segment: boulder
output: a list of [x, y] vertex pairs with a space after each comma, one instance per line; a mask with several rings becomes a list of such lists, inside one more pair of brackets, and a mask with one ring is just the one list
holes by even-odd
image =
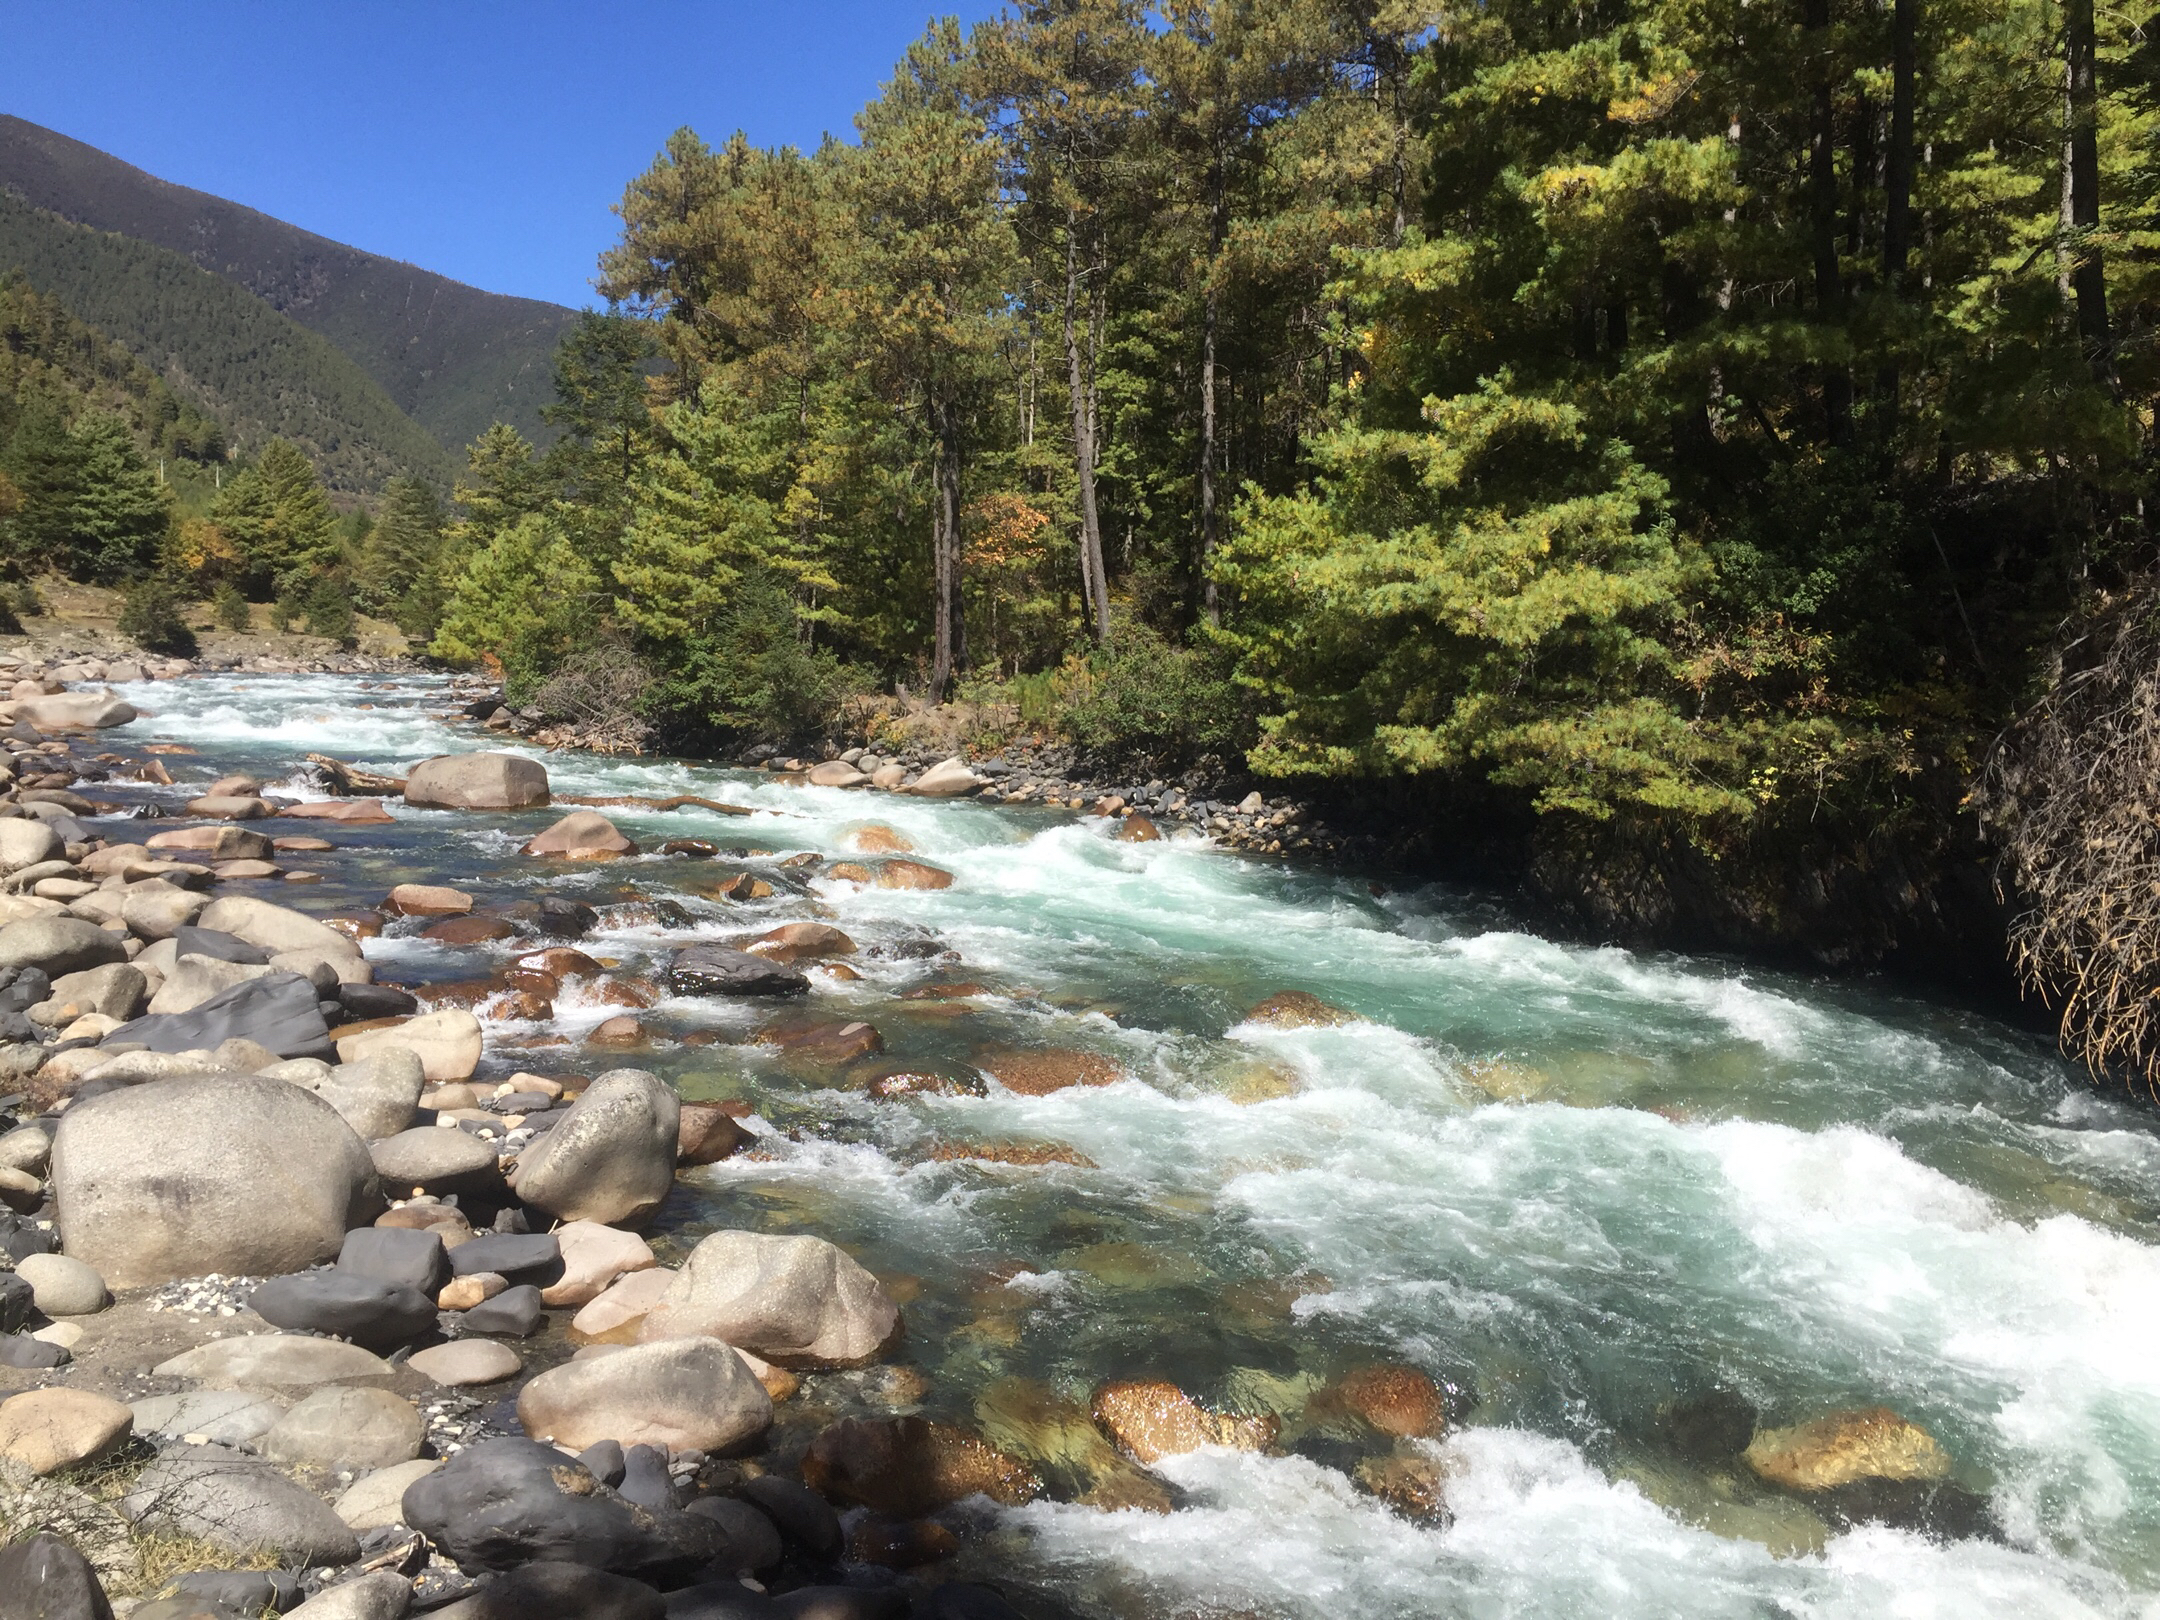
[[1153, 1381], [1131, 1381], [1106, 1384], [1097, 1389], [1090, 1405], [1097, 1424], [1132, 1458], [1144, 1465], [1212, 1445], [1247, 1451], [1262, 1451], [1278, 1433], [1279, 1421], [1272, 1416], [1254, 1418], [1215, 1414], [1202, 1409], [1172, 1383]]
[[974, 792], [982, 786], [982, 781], [957, 757], [951, 757], [931, 767], [901, 791], [924, 797], [954, 797]]
[[53, 981], [47, 1000], [30, 1010], [33, 1021], [57, 1028], [92, 1012], [121, 1022], [133, 1018], [141, 1009], [148, 992], [148, 981], [141, 969], [124, 961], [61, 976]]
[[183, 1011], [150, 1013], [118, 1027], [106, 1037], [107, 1045], [135, 1044], [153, 1051], [173, 1053], [216, 1048], [233, 1039], [255, 1042], [277, 1057], [316, 1056], [330, 1051], [329, 1030], [313, 986], [299, 975], [268, 970], [223, 989]]
[[372, 825], [391, 824], [396, 820], [378, 798], [364, 798], [311, 801], [282, 806], [278, 812], [280, 818], [295, 819], [327, 820], [343, 825]]
[[128, 930], [138, 938], [153, 941], [174, 937], [183, 928], [193, 924], [202, 911], [211, 903], [208, 895], [158, 879], [149, 879], [129, 885], [122, 902], [121, 917]]
[[1801, 1492], [1826, 1491], [1868, 1480], [1922, 1481], [1946, 1479], [1952, 1467], [1950, 1456], [1927, 1431], [1885, 1407], [1840, 1411], [1804, 1424], [1756, 1431], [1742, 1458], [1757, 1475], [1775, 1485]]
[[63, 1248], [119, 1288], [211, 1273], [275, 1276], [333, 1258], [349, 1228], [367, 1223], [379, 1205], [375, 1170], [365, 1145], [325, 1102], [288, 1083], [251, 1076], [183, 1078], [118, 1090], [75, 1103], [61, 1118], [52, 1151], [52, 1187]]
[[535, 1620], [539, 1616], [574, 1617], [578, 1620], [666, 1620], [671, 1608], [656, 1589], [642, 1582], [572, 1562], [536, 1561], [492, 1580], [471, 1596], [436, 1612], [439, 1620]]
[[680, 1105], [676, 1163], [681, 1168], [719, 1162], [753, 1142], [756, 1138], [725, 1111], [717, 1106], [684, 1103]]
[[761, 1571], [778, 1565], [784, 1556], [785, 1550], [782, 1538], [772, 1519], [750, 1503], [726, 1497], [704, 1497], [690, 1503], [686, 1510], [711, 1518], [726, 1532], [731, 1551], [724, 1563], [739, 1571]]
[[1119, 841], [1130, 842], [1145, 842], [1162, 841], [1162, 835], [1155, 822], [1145, 815], [1136, 812], [1126, 815], [1116, 836]]
[[57, 1387], [29, 1391], [0, 1402], [0, 1455], [41, 1475], [107, 1456], [127, 1440], [133, 1429], [133, 1413], [127, 1405], [88, 1390]]
[[1044, 1096], [1073, 1086], [1107, 1086], [1125, 1078], [1125, 1073], [1115, 1061], [1098, 1053], [1061, 1049], [1005, 1049], [980, 1054], [975, 1061], [982, 1070], [1010, 1090], [1024, 1096]]
[[0, 820], [0, 873], [11, 874], [33, 866], [63, 858], [65, 841], [50, 827], [41, 821], [24, 818]]
[[287, 1614], [287, 1620], [404, 1620], [411, 1607], [413, 1592], [411, 1580], [394, 1570], [379, 1570], [327, 1587]]
[[157, 1365], [153, 1370], [158, 1376], [189, 1381], [216, 1389], [308, 1389], [331, 1383], [345, 1383], [389, 1377], [393, 1370], [389, 1363], [357, 1346], [319, 1337], [281, 1334], [268, 1334], [212, 1341]]
[[402, 1522], [402, 1497], [413, 1483], [438, 1469], [442, 1462], [432, 1459], [417, 1459], [375, 1470], [354, 1483], [335, 1503], [335, 1511], [350, 1528], [363, 1532]]
[[244, 859], [269, 860], [276, 853], [273, 841], [263, 834], [239, 827], [226, 825], [206, 826], [182, 828], [156, 833], [145, 839], [145, 848], [170, 858], [175, 853], [196, 855], [206, 862], [217, 863]]
[[1418, 1369], [1401, 1366], [1374, 1366], [1352, 1370], [1314, 1399], [1323, 1408], [1348, 1412], [1382, 1433], [1405, 1439], [1438, 1439], [1446, 1429], [1445, 1398], [1432, 1378]]
[[905, 854], [914, 852], [916, 846], [904, 834], [886, 825], [873, 823], [856, 829], [848, 838], [849, 845], [858, 852], [873, 854]]
[[271, 815], [271, 806], [259, 796], [207, 795], [188, 802], [185, 807], [186, 814], [226, 821], [260, 819]]
[[914, 1416], [880, 1420], [843, 1420], [827, 1426], [813, 1439], [800, 1469], [805, 1483], [830, 1499], [904, 1517], [920, 1517], [979, 1493], [1006, 1507], [1023, 1504], [1041, 1493], [1041, 1481], [1022, 1463], [966, 1430]]
[[425, 1081], [424, 1061], [419, 1053], [408, 1047], [385, 1047], [367, 1056], [335, 1066], [308, 1087], [332, 1106], [363, 1139], [372, 1142], [393, 1136], [411, 1127]]
[[1246, 1013], [1244, 1021], [1282, 1029], [1336, 1026], [1359, 1022], [1357, 1015], [1327, 1003], [1309, 992], [1292, 990], [1275, 993], [1257, 1004]]
[[289, 1466], [370, 1469], [387, 1467], [417, 1459], [424, 1436], [424, 1422], [411, 1402], [380, 1388], [329, 1387], [317, 1390], [293, 1407], [261, 1440], [263, 1456]]
[[390, 1049], [407, 1049], [419, 1055], [425, 1079], [435, 1082], [463, 1081], [476, 1071], [484, 1046], [483, 1030], [475, 1014], [461, 1008], [447, 1008], [416, 1017], [397, 1025], [342, 1037], [335, 1043], [340, 1062], [348, 1065]]
[[941, 890], [951, 887], [954, 881], [952, 874], [946, 870], [915, 860], [896, 858], [878, 863], [873, 876], [874, 884], [879, 888], [910, 890]]
[[523, 1202], [564, 1220], [588, 1222], [637, 1222], [657, 1211], [673, 1184], [679, 1126], [679, 1104], [673, 1091], [650, 1072], [621, 1068], [598, 1076], [554, 1127], [524, 1149], [511, 1185]]
[[508, 1286], [507, 1279], [496, 1273], [482, 1272], [454, 1278], [437, 1292], [437, 1305], [441, 1310], [466, 1311], [505, 1291]]
[[239, 1553], [274, 1552], [302, 1563], [340, 1565], [359, 1557], [358, 1539], [326, 1503], [269, 1465], [217, 1447], [182, 1447], [151, 1462], [121, 1504], [121, 1512], [145, 1528], [198, 1537], [226, 1550]]
[[851, 788], [867, 785], [870, 779], [867, 774], [842, 761], [834, 760], [821, 763], [810, 770], [806, 779], [809, 785], [838, 788]]
[[594, 810], [580, 810], [567, 815], [523, 846], [522, 854], [573, 860], [604, 860], [637, 854], [637, 845], [619, 831], [607, 817]]
[[58, 1535], [43, 1529], [25, 1539], [0, 1550], [0, 1591], [9, 1595], [8, 1613], [23, 1620], [113, 1620], [113, 1614], [97, 1572], [86, 1557]]
[[659, 1268], [625, 1275], [577, 1313], [571, 1324], [574, 1336], [588, 1342], [615, 1343], [634, 1342], [640, 1323], [663, 1299], [679, 1273], [672, 1270]]
[[687, 1335], [708, 1335], [739, 1346], [781, 1366], [801, 1368], [855, 1366], [874, 1360], [899, 1329], [899, 1311], [876, 1278], [833, 1244], [812, 1236], [774, 1236], [738, 1231], [713, 1232], [696, 1246], [658, 1307], [648, 1313], [639, 1331], [641, 1343]]
[[49, 1317], [78, 1316], [100, 1312], [111, 1302], [104, 1279], [95, 1268], [72, 1256], [57, 1254], [29, 1254], [15, 1261], [15, 1275], [32, 1287], [35, 1307]]
[[251, 1390], [206, 1389], [139, 1400], [132, 1405], [135, 1434], [173, 1440], [194, 1434], [209, 1442], [229, 1446], [248, 1446], [275, 1425], [291, 1404], [288, 1398]]
[[471, 894], [450, 887], [405, 883], [393, 887], [382, 908], [397, 915], [416, 916], [460, 915], [472, 912], [474, 902]]
[[406, 1343], [436, 1327], [436, 1309], [432, 1297], [407, 1286], [335, 1269], [272, 1277], [253, 1291], [248, 1304], [261, 1318], [280, 1328], [336, 1335], [370, 1347], [387, 1348]]
[[515, 1282], [543, 1286], [557, 1280], [562, 1274], [561, 1249], [553, 1234], [486, 1233], [453, 1248], [450, 1255], [453, 1274], [461, 1276], [485, 1272], [497, 1274]]
[[788, 965], [749, 953], [715, 945], [693, 945], [676, 951], [665, 974], [668, 984], [677, 994], [748, 996], [807, 994], [809, 980], [802, 972]]
[[820, 1560], [828, 1561], [837, 1556], [842, 1544], [842, 1529], [837, 1513], [820, 1495], [799, 1482], [781, 1475], [769, 1473], [743, 1483], [741, 1494], [764, 1513], [786, 1537]]
[[239, 984], [266, 976], [273, 971], [266, 963], [253, 963], [192, 954], [180, 957], [165, 974], [163, 982], [149, 1001], [147, 1012], [155, 1014], [188, 1012]]
[[126, 948], [123, 937], [84, 920], [60, 915], [26, 918], [0, 927], [0, 968], [35, 968], [53, 978], [126, 960]]
[[564, 1270], [561, 1278], [543, 1290], [542, 1300], [548, 1306], [583, 1306], [598, 1297], [622, 1275], [651, 1268], [657, 1263], [650, 1247], [639, 1235], [586, 1219], [574, 1219], [553, 1231], [561, 1252]]
[[782, 925], [757, 938], [749, 948], [753, 954], [765, 955], [777, 961], [792, 962], [854, 954], [857, 948], [852, 939], [842, 931], [828, 924], [816, 922], [797, 922]]
[[128, 724], [138, 717], [138, 710], [108, 690], [102, 693], [71, 692], [20, 699], [15, 706], [16, 721], [30, 725], [41, 731], [104, 729]]
[[360, 956], [359, 945], [344, 934], [300, 912], [257, 899], [236, 896], [218, 899], [205, 909], [198, 921], [200, 927], [227, 932], [274, 955], [290, 951], [306, 951], [336, 958]]
[[518, 1418], [528, 1434], [580, 1449], [609, 1438], [623, 1444], [724, 1452], [763, 1432], [771, 1423], [774, 1407], [767, 1392], [731, 1348], [710, 1338], [685, 1338], [642, 1344], [589, 1360], [574, 1360], [538, 1374], [525, 1385], [518, 1398]]
[[405, 1196], [414, 1189], [436, 1196], [500, 1191], [503, 1184], [495, 1146], [463, 1131], [421, 1125], [369, 1144], [371, 1160], [384, 1186], [394, 1196]]
[[541, 1560], [562, 1560], [616, 1570], [703, 1563], [723, 1542], [717, 1528], [685, 1515], [654, 1516], [635, 1509], [556, 1448], [524, 1439], [504, 1438], [469, 1445], [405, 1491], [402, 1518], [467, 1571], [509, 1570]]
[[355, 1229], [347, 1233], [335, 1265], [338, 1271], [417, 1291], [431, 1296], [441, 1289], [451, 1276], [447, 1253], [440, 1236], [433, 1230], [378, 1226]]
[[164, 971], [170, 972], [181, 957], [197, 957], [226, 962], [267, 966], [271, 953], [227, 931], [204, 927], [197, 923], [179, 929], [173, 938], [171, 962], [166, 963]]
[[540, 1289], [533, 1285], [525, 1284], [507, 1288], [465, 1311], [460, 1324], [463, 1331], [469, 1334], [497, 1334], [516, 1337], [528, 1337], [545, 1325]]
[[518, 1354], [505, 1345], [486, 1339], [460, 1339], [415, 1352], [408, 1360], [408, 1365], [439, 1385], [457, 1387], [495, 1383], [514, 1376], [523, 1369]]
[[403, 794], [406, 804], [423, 808], [482, 810], [508, 810], [545, 806], [550, 800], [548, 774], [541, 764], [524, 756], [500, 752], [479, 752], [436, 756], [418, 762], [408, 773]]

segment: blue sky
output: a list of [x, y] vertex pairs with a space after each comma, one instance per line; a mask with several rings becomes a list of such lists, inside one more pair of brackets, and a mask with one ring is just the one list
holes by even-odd
[[415, 263], [484, 288], [574, 304], [590, 303], [595, 257], [615, 236], [611, 206], [674, 129], [687, 124], [715, 143], [740, 126], [758, 143], [813, 146], [825, 131], [852, 136], [851, 118], [933, 14], [955, 12], [969, 22], [997, 11], [995, 0], [812, 0], [573, 6], [554, 0], [285, 0], [195, 0], [186, 6], [130, 0], [0, 0], [0, 109], [85, 141], [163, 178], [228, 197], [335, 239]]

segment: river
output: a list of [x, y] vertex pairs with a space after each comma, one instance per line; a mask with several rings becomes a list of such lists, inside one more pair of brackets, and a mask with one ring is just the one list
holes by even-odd
[[[1446, 1525], [1412, 1523], [1353, 1487], [1325, 1434], [1278, 1456], [1207, 1450], [1162, 1463], [1181, 1505], [1167, 1517], [1046, 1500], [998, 1513], [964, 1555], [974, 1569], [1100, 1616], [1926, 1616], [2160, 1615], [2160, 1146], [2151, 1112], [2095, 1090], [2030, 1034], [1919, 998], [1713, 960], [1555, 944], [1477, 896], [1239, 858], [1197, 842], [1119, 843], [1092, 817], [801, 787], [685, 761], [545, 755], [556, 794], [701, 794], [753, 807], [754, 817], [610, 810], [646, 850], [685, 836], [763, 852], [727, 862], [775, 879], [769, 901], [704, 899], [713, 863], [665, 856], [553, 869], [515, 852], [551, 816], [398, 811], [394, 827], [318, 826], [340, 849], [305, 859], [326, 881], [273, 896], [313, 911], [375, 900], [396, 880], [455, 882], [482, 898], [677, 896], [693, 922], [612, 927], [583, 948], [637, 964], [682, 943], [822, 913], [862, 944], [859, 982], [819, 985], [816, 1008], [876, 1025], [895, 1064], [960, 1072], [983, 1047], [1074, 1047], [1111, 1057], [1131, 1077], [1103, 1088], [877, 1101], [762, 1046], [666, 1042], [626, 1058], [509, 1044], [544, 1031], [496, 1023], [485, 1070], [651, 1066], [690, 1096], [754, 1102], [763, 1150], [692, 1174], [664, 1217], [675, 1238], [730, 1224], [832, 1237], [881, 1274], [918, 1278], [900, 1358], [924, 1376], [924, 1413], [995, 1431], [1018, 1391], [1079, 1403], [1106, 1378], [1166, 1378], [1221, 1408], [1289, 1407], [1351, 1366], [1421, 1367], [1450, 1393]], [[281, 780], [308, 750], [391, 771], [431, 753], [501, 745], [474, 725], [445, 722], [441, 681], [228, 676], [123, 688], [148, 714], [115, 737], [193, 744], [162, 799], [229, 769]], [[1717, 1389], [1745, 1398], [1766, 1426], [1884, 1404], [1930, 1430], [1992, 1526], [1970, 1540], [1835, 1523], [1726, 1462], [1691, 1462], [1660, 1441], [1659, 1411]], [[788, 881], [787, 854], [847, 855], [852, 828], [892, 826], [957, 881], [935, 893]], [[496, 952], [384, 937], [368, 945], [382, 977], [416, 982], [489, 972]], [[673, 999], [642, 1015], [658, 1031], [746, 1036], [770, 1009]], [[1292, 1030], [1241, 1022], [1247, 1008], [1281, 990], [1310, 991], [1362, 1021]], [[1087, 1162], [1022, 1166], [933, 1158], [940, 1143], [1055, 1143]], [[556, 1023], [574, 1036], [622, 1008], [562, 1002]], [[968, 980], [986, 991], [961, 1001], [900, 1000], [911, 987]]]

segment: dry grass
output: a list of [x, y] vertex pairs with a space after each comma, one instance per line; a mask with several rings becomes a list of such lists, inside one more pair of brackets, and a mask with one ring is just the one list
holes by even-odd
[[2122, 1074], [2160, 1100], [2160, 581], [2147, 581], [2118, 599], [2103, 601], [2057, 651], [2046, 694], [1997, 741], [1970, 799], [2001, 852], [1996, 887], [2016, 897], [2009, 942], [2021, 979], [2058, 1011], [2061, 1047], [2096, 1073]]

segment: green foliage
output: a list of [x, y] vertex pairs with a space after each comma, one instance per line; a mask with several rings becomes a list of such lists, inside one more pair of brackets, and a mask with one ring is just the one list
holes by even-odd
[[443, 560], [445, 514], [435, 489], [417, 480], [399, 479], [387, 486], [381, 512], [363, 541], [354, 571], [357, 596], [368, 611], [402, 620], [412, 616], [414, 593], [426, 583], [431, 584]]
[[257, 601], [274, 594], [297, 599], [316, 575], [343, 562], [336, 520], [312, 463], [298, 447], [282, 439], [271, 439], [256, 462], [226, 480], [211, 510], [211, 520], [234, 547], [241, 571], [241, 587]]
[[561, 528], [537, 514], [523, 517], [505, 527], [464, 563], [430, 649], [433, 655], [459, 665], [479, 665], [500, 676], [514, 701], [522, 701], [575, 650], [589, 643], [600, 629], [601, 578]]
[[251, 627], [251, 613], [248, 601], [235, 585], [228, 583], [217, 586], [210, 603], [216, 624], [227, 630], [243, 632]]
[[170, 503], [123, 421], [99, 412], [85, 410], [69, 427], [56, 409], [38, 402], [22, 413], [6, 446], [6, 473], [14, 493], [12, 513], [0, 519], [8, 560], [17, 568], [55, 566], [76, 579], [110, 583], [128, 579], [154, 564], [171, 521]]
[[351, 598], [343, 582], [337, 575], [326, 573], [317, 577], [301, 599], [301, 614], [308, 633], [337, 641], [341, 646], [350, 647], [355, 643], [357, 622]]
[[1110, 642], [1085, 660], [1075, 660], [1060, 677], [1057, 726], [1081, 748], [1105, 760], [1126, 765], [1154, 764], [1162, 768], [1183, 767], [1211, 754], [1219, 760], [1233, 759], [1252, 739], [1248, 701], [1230, 677], [1229, 661], [1213, 648], [1180, 648], [1143, 624], [1115, 622]]
[[665, 722], [697, 728], [719, 728], [746, 740], [788, 744], [827, 733], [859, 680], [828, 651], [812, 648], [803, 636], [787, 581], [765, 572], [744, 577], [723, 610], [683, 647], [681, 655], [647, 696], [648, 709]]
[[196, 638], [182, 614], [180, 597], [169, 582], [153, 574], [128, 589], [117, 628], [149, 652], [191, 658], [197, 651]]
[[17, 268], [28, 284], [63, 300], [72, 313], [133, 353], [155, 361], [180, 397], [225, 424], [225, 431], [246, 449], [283, 437], [302, 447], [341, 491], [373, 490], [398, 473], [448, 480], [449, 454], [331, 341], [299, 324], [253, 293], [198, 267], [180, 252], [77, 225], [29, 206], [0, 187], [0, 266]]

